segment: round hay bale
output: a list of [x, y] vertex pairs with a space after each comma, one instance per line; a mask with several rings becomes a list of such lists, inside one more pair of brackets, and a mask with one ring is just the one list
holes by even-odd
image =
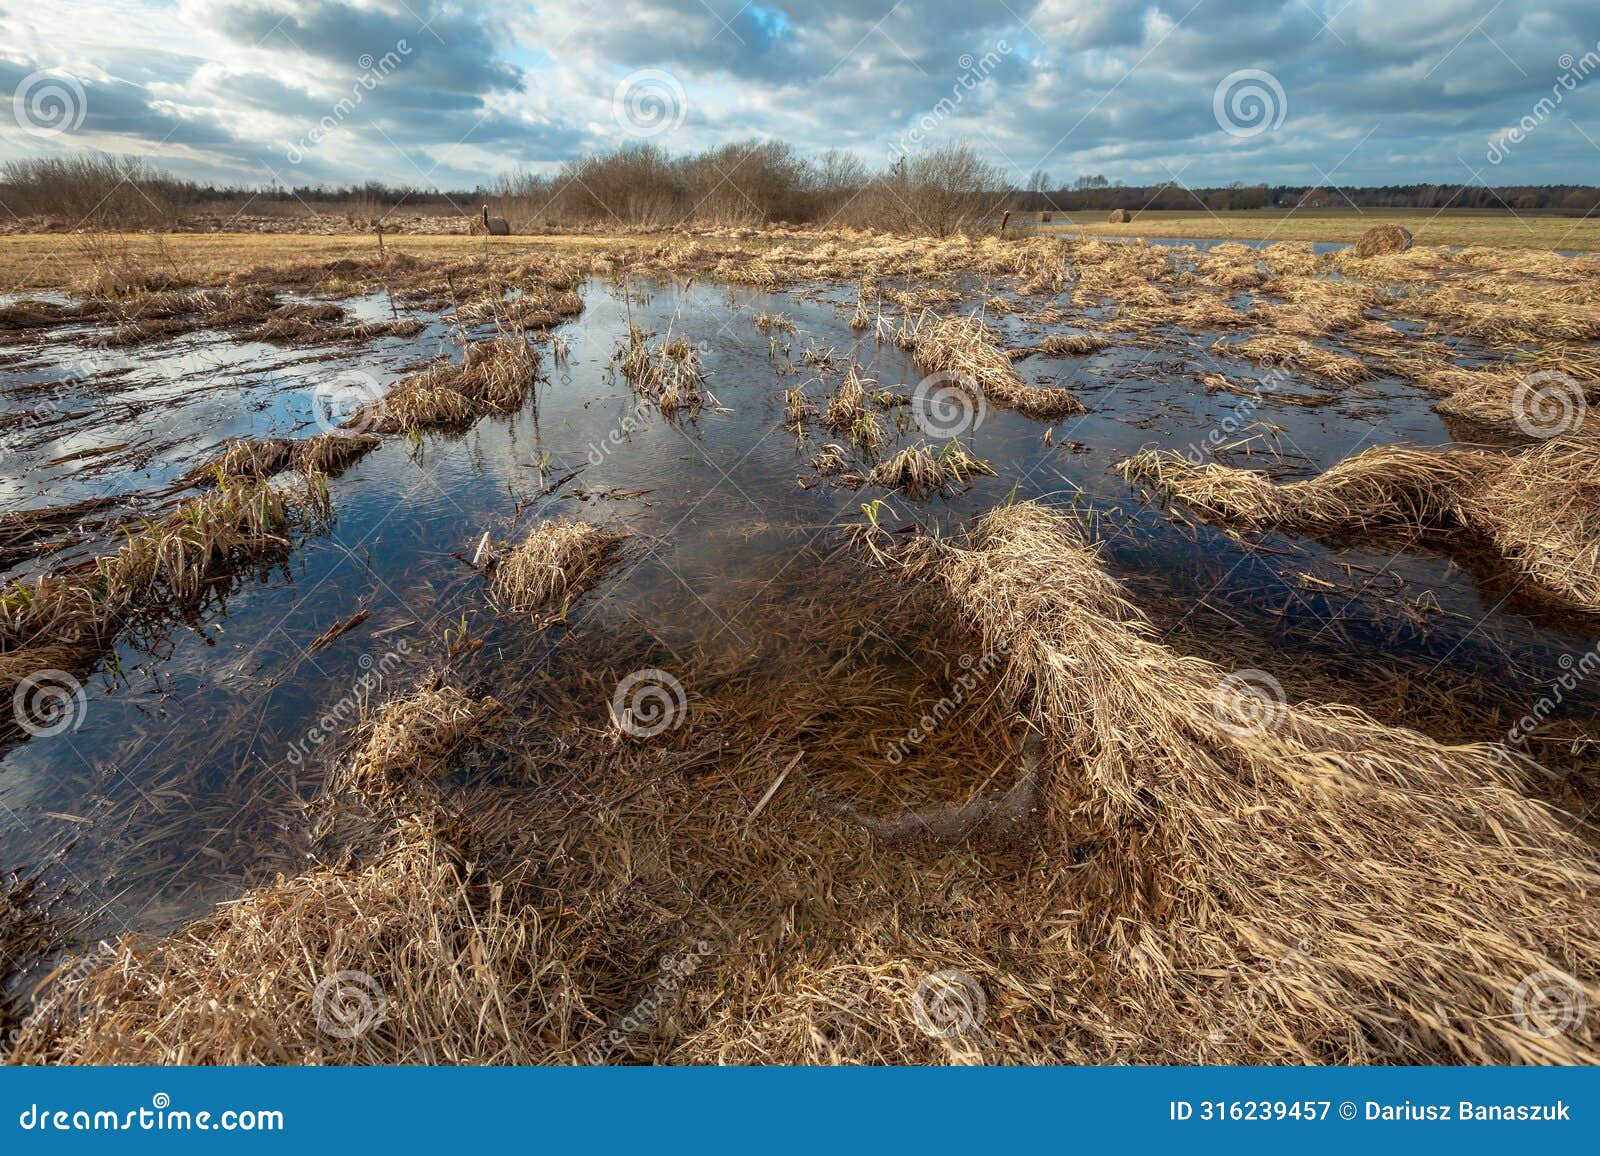
[[1109, 223], [1117, 224], [1130, 223], [1132, 218], [1131, 214], [1127, 209], [1119, 208], [1111, 211], [1108, 217]]
[[1357, 241], [1355, 247], [1355, 255], [1361, 259], [1387, 253], [1404, 251], [1412, 246], [1413, 241], [1412, 234], [1403, 227], [1392, 225], [1381, 225], [1366, 230]]

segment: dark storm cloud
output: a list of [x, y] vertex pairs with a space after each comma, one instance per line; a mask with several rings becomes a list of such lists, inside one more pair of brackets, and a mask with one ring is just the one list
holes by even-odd
[[409, 52], [407, 82], [416, 88], [438, 94], [477, 95], [522, 87], [522, 72], [498, 59], [492, 26], [462, 6], [431, 0], [419, 0], [390, 7], [368, 7], [332, 0], [209, 0], [201, 10], [214, 28], [240, 46], [328, 62], [337, 71], [365, 71], [364, 59], [380, 57], [403, 44]]
[[[101, 134], [203, 149], [232, 146], [238, 141], [211, 116], [181, 116], [157, 106], [144, 86], [119, 79], [73, 79], [82, 96], [69, 96], [74, 113], [67, 117], [75, 126], [71, 131], [82, 135]], [[0, 96], [9, 107], [19, 85], [43, 69], [38, 62], [0, 59]]]
[[[1425, 7], [1386, 0], [1009, 0], [1006, 4], [951, 0], [633, 0], [624, 9], [595, 0], [202, 0], [184, 0], [194, 41], [100, 60], [81, 134], [98, 142], [135, 141], [214, 155], [219, 171], [235, 172], [253, 157], [280, 164], [285, 150], [332, 116], [337, 129], [303, 153], [296, 177], [473, 183], [518, 164], [546, 165], [629, 140], [614, 114], [613, 93], [637, 69], [668, 70], [684, 95], [679, 126], [654, 142], [677, 151], [753, 136], [782, 137], [808, 153], [841, 145], [880, 165], [894, 149], [966, 136], [1018, 178], [1041, 166], [1060, 180], [1095, 171], [1133, 183], [1178, 178], [1186, 183], [1471, 180], [1495, 134], [1522, 120], [1559, 80], [1563, 56], [1582, 58], [1600, 36], [1591, 0], [1435, 0]], [[1600, 73], [1577, 84], [1492, 176], [1495, 182], [1600, 180], [1600, 155], [1583, 137], [1600, 108]], [[1256, 136], [1229, 135], [1213, 110], [1217, 86], [1240, 69], [1267, 73], [1282, 93], [1282, 125]], [[366, 64], [405, 44], [393, 70], [350, 102]], [[16, 84], [18, 65], [0, 66], [0, 82]], [[60, 30], [70, 60], [71, 30]]]

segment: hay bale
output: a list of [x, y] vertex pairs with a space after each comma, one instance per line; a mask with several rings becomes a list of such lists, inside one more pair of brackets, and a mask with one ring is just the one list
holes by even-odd
[[1130, 223], [1132, 219], [1131, 213], [1127, 210], [1122, 208], [1118, 208], [1111, 211], [1108, 216], [1108, 222], [1114, 224], [1123, 224]]
[[1404, 227], [1393, 225], [1381, 225], [1370, 228], [1364, 232], [1355, 244], [1355, 255], [1360, 258], [1366, 258], [1382, 254], [1400, 252], [1411, 248], [1413, 243], [1412, 234]]

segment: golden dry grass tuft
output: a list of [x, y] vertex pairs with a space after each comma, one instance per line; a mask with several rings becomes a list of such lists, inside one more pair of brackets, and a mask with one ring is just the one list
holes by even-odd
[[246, 481], [223, 485], [187, 502], [162, 521], [148, 524], [142, 532], [130, 535], [119, 552], [98, 562], [98, 578], [111, 603], [168, 598], [182, 603], [199, 600], [216, 580], [287, 549], [289, 531], [297, 526], [313, 530], [323, 528], [332, 517], [325, 481], [316, 477], [304, 477], [298, 490]]
[[1127, 480], [1144, 484], [1209, 521], [1256, 530], [1272, 529], [1334, 536], [1386, 528], [1445, 536], [1461, 534], [1486, 540], [1514, 571], [1527, 577], [1540, 590], [1578, 609], [1600, 613], [1600, 442], [1582, 436], [1562, 436], [1515, 454], [1465, 450], [1439, 451], [1386, 446], [1362, 452], [1309, 479], [1279, 484], [1263, 473], [1210, 464], [1196, 465], [1173, 452], [1144, 451], [1118, 464], [1118, 470]]
[[264, 479], [288, 469], [296, 469], [304, 473], [333, 476], [381, 444], [381, 439], [370, 435], [330, 432], [302, 440], [278, 438], [264, 439], [240, 439], [229, 442], [221, 452], [183, 475], [183, 481], [192, 485], [219, 484], [231, 479]]
[[557, 519], [538, 524], [514, 547], [501, 547], [489, 565], [490, 587], [497, 602], [511, 610], [524, 613], [538, 612], [560, 600], [563, 613], [570, 603], [594, 585], [615, 559], [620, 545], [628, 536], [575, 520]]
[[836, 390], [828, 399], [823, 420], [827, 428], [837, 433], [847, 433], [867, 416], [866, 405], [868, 393], [877, 383], [872, 379], [862, 376], [859, 366], [852, 362], [845, 376]]
[[1118, 464], [1117, 471], [1126, 479], [1147, 485], [1210, 520], [1257, 529], [1277, 529], [1316, 533], [1395, 527], [1418, 529], [1449, 526], [1464, 488], [1472, 486], [1496, 462], [1494, 455], [1465, 451], [1449, 453], [1400, 447], [1377, 447], [1358, 454], [1310, 479], [1279, 484], [1263, 473], [1210, 464], [1195, 465], [1176, 452], [1143, 451]]
[[918, 500], [940, 491], [946, 483], [946, 478], [935, 457], [925, 443], [919, 442], [904, 449], [876, 465], [867, 478], [871, 484], [902, 492], [911, 499]]
[[396, 1064], [527, 1063], [541, 1059], [539, 974], [542, 936], [539, 915], [478, 874], [449, 824], [437, 818], [408, 818], [399, 823], [391, 844], [372, 865], [353, 871], [321, 867], [251, 892], [176, 936], [157, 940], [123, 940], [105, 963], [52, 993], [28, 1019], [7, 1058], [16, 1064], [287, 1064], [387, 1063]]
[[1600, 440], [1566, 435], [1501, 460], [1501, 468], [1484, 476], [1481, 484], [1469, 493], [1461, 518], [1470, 528], [1486, 535], [1517, 570], [1529, 576], [1538, 587], [1577, 607], [1600, 614]]
[[223, 590], [238, 573], [282, 558], [296, 530], [318, 532], [331, 524], [332, 510], [324, 478], [300, 475], [298, 483], [277, 484], [237, 478], [224, 479], [218, 487], [182, 503], [164, 518], [125, 532], [122, 548], [96, 559], [92, 568], [11, 581], [0, 593], [0, 692], [11, 696], [20, 681], [37, 672], [49, 670], [82, 671], [93, 665], [132, 614], [175, 607], [190, 609]]
[[476, 698], [432, 675], [414, 692], [386, 703], [365, 719], [356, 730], [350, 753], [336, 765], [327, 787], [327, 796], [352, 795], [377, 812], [425, 805], [431, 797], [431, 779], [460, 744], [479, 734], [503, 714], [503, 706], [492, 697]]
[[[988, 645], [1006, 648], [1008, 686], [1031, 697], [1032, 713], [1058, 756], [1042, 797], [1062, 843], [1099, 848], [1071, 904], [1079, 918], [1064, 934], [1093, 961], [1092, 977], [1059, 1012], [1064, 1036], [1099, 1040], [1101, 1055], [1157, 1041], [1172, 1053], [1228, 1058], [1228, 1062], [1365, 1062], [1398, 1057], [1460, 1063], [1594, 1063], [1600, 1054], [1594, 1021], [1547, 1039], [1508, 1018], [1519, 982], [1551, 969], [1582, 977], [1600, 945], [1599, 877], [1593, 852], [1562, 818], [1525, 794], [1532, 766], [1499, 746], [1444, 747], [1418, 733], [1382, 725], [1354, 708], [1286, 702], [1212, 664], [1172, 652], [1104, 569], [1076, 519], [1027, 502], [989, 513], [963, 547], [923, 548], [913, 570], [942, 580], [956, 609], [982, 627]], [[1220, 992], [1221, 976], [1257, 976], [1245, 1015]]]
[[431, 428], [458, 428], [485, 414], [518, 412], [535, 389], [541, 374], [541, 355], [520, 332], [468, 343], [460, 363], [445, 361], [421, 373], [400, 380], [386, 396], [363, 407], [346, 423], [350, 429], [392, 434]]
[[1085, 412], [1083, 405], [1069, 390], [1027, 385], [1018, 375], [1010, 357], [998, 345], [979, 316], [940, 318], [926, 311], [908, 329], [903, 341], [921, 368], [930, 373], [948, 373], [965, 388], [978, 390], [987, 401], [1036, 419], [1052, 420]]
[[652, 343], [650, 334], [630, 323], [627, 343], [618, 350], [617, 363], [623, 375], [640, 395], [655, 402], [660, 412], [669, 417], [684, 412], [695, 414], [705, 403], [706, 395], [700, 387], [708, 375], [701, 361], [699, 349], [682, 334], [667, 333], [660, 341]]

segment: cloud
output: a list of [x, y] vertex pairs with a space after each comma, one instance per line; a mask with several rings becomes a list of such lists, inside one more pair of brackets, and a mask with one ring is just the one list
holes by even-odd
[[[1567, 182], [1595, 169], [1596, 153], [1582, 126], [1600, 111], [1600, 75], [1580, 78], [1531, 137], [1497, 168], [1484, 159], [1490, 140], [1561, 85], [1564, 54], [1577, 61], [1596, 48], [1590, 0], [1438, 0], [1425, 10], [1384, 0], [1169, 0], [1107, 4], [1091, 0], [1014, 0], [1003, 6], [956, 0], [633, 0], [624, 12], [592, 0], [289, 0], [59, 0], [64, 12], [47, 21], [17, 7], [0, 16], [0, 89], [7, 95], [36, 69], [62, 69], [81, 80], [88, 108], [76, 131], [50, 140], [0, 134], [0, 156], [82, 146], [152, 155], [187, 173], [223, 180], [360, 181], [470, 186], [520, 164], [549, 169], [580, 152], [612, 148], [631, 138], [613, 107], [618, 86], [641, 68], [671, 72], [684, 105], [675, 129], [653, 140], [669, 150], [697, 149], [753, 136], [789, 140], [806, 153], [841, 145], [880, 165], [897, 149], [966, 136], [1018, 178], [1041, 166], [1063, 181], [1087, 170], [1134, 183], [1178, 178], [1190, 184], [1466, 182], [1485, 169], [1494, 183]], [[1216, 87], [1240, 69], [1270, 72], [1286, 102], [1281, 127], [1246, 139], [1226, 133], [1212, 110]]]

